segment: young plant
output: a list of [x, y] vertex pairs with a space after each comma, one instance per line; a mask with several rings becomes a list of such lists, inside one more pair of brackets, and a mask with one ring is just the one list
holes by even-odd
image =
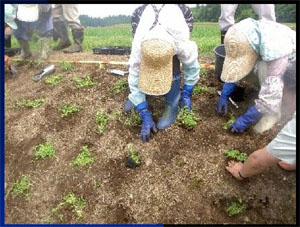
[[29, 181], [29, 179], [27, 175], [22, 175], [20, 179], [13, 184], [8, 190], [7, 194], [5, 198], [6, 199], [9, 195], [11, 192], [14, 196], [18, 196], [21, 195], [27, 197], [28, 197], [28, 195], [31, 185]]
[[73, 64], [69, 62], [63, 61], [60, 63], [60, 65], [63, 70], [64, 71], [68, 71], [74, 68]]
[[50, 142], [46, 141], [45, 143], [39, 144], [39, 145], [35, 147], [35, 159], [39, 159], [42, 158], [40, 159], [50, 158], [54, 157], [55, 153], [55, 151], [54, 147]]
[[197, 118], [193, 112], [194, 111], [188, 111], [188, 109], [186, 105], [185, 107], [180, 109], [179, 113], [176, 120], [177, 124], [184, 127], [188, 129], [194, 129], [197, 124], [197, 121], [201, 119]]
[[81, 107], [75, 106], [73, 105], [69, 105], [65, 104], [65, 105], [60, 108], [59, 109], [60, 114], [61, 112], [61, 117], [66, 117], [80, 111], [81, 109]]
[[17, 107], [24, 107], [35, 108], [40, 106], [44, 103], [45, 99], [44, 98], [40, 98], [31, 100], [32, 99], [27, 99], [23, 98], [25, 99], [18, 100], [15, 105]]
[[82, 149], [82, 151], [76, 158], [72, 163], [73, 168], [74, 167], [77, 166], [84, 166], [94, 162], [94, 158], [91, 156], [90, 151], [88, 147], [89, 146], [83, 146]]
[[36, 60], [29, 60], [29, 66], [33, 67], [37, 69], [38, 69], [45, 66], [45, 65], [44, 61], [39, 59], [34, 59]]
[[136, 154], [132, 147], [130, 147], [129, 150], [129, 156], [127, 160], [126, 161], [125, 166], [130, 168], [134, 168], [139, 166], [141, 163], [140, 157]]
[[245, 212], [246, 208], [247, 208], [246, 204], [244, 204], [240, 202], [231, 202], [230, 206], [228, 207], [226, 211], [227, 211], [228, 215], [231, 216], [239, 214]]
[[107, 124], [107, 119], [106, 115], [102, 112], [97, 112], [96, 116], [96, 120], [98, 124], [98, 128], [97, 131], [99, 135], [101, 135], [105, 129]]
[[202, 78], [206, 79], [208, 76], [208, 70], [204, 68], [201, 68], [200, 73], [200, 78]]
[[201, 85], [203, 86], [195, 86], [193, 91], [192, 95], [196, 95], [204, 92], [211, 94], [214, 94], [215, 92], [215, 90], [213, 88], [205, 86], [206, 85]]
[[50, 85], [53, 86], [58, 84], [62, 81], [63, 77], [61, 74], [55, 74], [57, 75], [53, 75], [46, 78], [45, 79], [44, 81], [45, 83]]
[[108, 90], [112, 92], [115, 94], [118, 94], [124, 91], [125, 91], [128, 86], [128, 81], [125, 77], [124, 79], [121, 79], [117, 81], [113, 87]]
[[239, 150], [232, 149], [230, 150], [225, 150], [224, 153], [227, 158], [232, 159], [239, 161], [244, 162], [247, 160], [248, 156], [246, 153], [238, 151]]
[[142, 122], [141, 118], [136, 110], [131, 110], [131, 111], [128, 117], [127, 116], [124, 122], [125, 125], [132, 127], [142, 124], [140, 123]]
[[85, 87], [92, 86], [96, 84], [96, 83], [93, 78], [92, 78], [89, 76], [88, 76], [84, 78], [80, 78], [76, 76], [74, 79], [74, 80], [76, 83], [75, 87], [78, 89]]
[[229, 129], [231, 125], [235, 122], [236, 118], [232, 115], [230, 115], [230, 119], [226, 122], [222, 124], [222, 129], [227, 130]]

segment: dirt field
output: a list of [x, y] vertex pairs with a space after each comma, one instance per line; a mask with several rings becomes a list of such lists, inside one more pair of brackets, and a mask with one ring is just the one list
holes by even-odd
[[[119, 80], [126, 78], [111, 75], [96, 64], [75, 64], [73, 69], [64, 72], [60, 64], [56, 63], [56, 73], [63, 73], [63, 81], [52, 87], [43, 81], [34, 83], [31, 79], [32, 75], [40, 71], [45, 66], [29, 64], [17, 67], [20, 73], [16, 78], [5, 74], [5, 224], [40, 224], [44, 223], [61, 224], [149, 223], [182, 224], [296, 224], [296, 173], [285, 171], [276, 166], [257, 176], [252, 177], [241, 182], [234, 179], [225, 169], [228, 160], [223, 153], [227, 149], [237, 149], [248, 154], [270, 142], [287, 121], [281, 121], [272, 129], [261, 135], [256, 134], [251, 130], [235, 136], [221, 127], [229, 118], [216, 116], [215, 109], [218, 98], [217, 94], [203, 93], [193, 96], [193, 107], [197, 117], [201, 118], [194, 130], [185, 129], [176, 124], [151, 136], [150, 142], [142, 144], [139, 137], [140, 125], [130, 126], [123, 123], [130, 115], [123, 113], [123, 106], [129, 92], [128, 87], [119, 93], [111, 90]], [[129, 56], [102, 56], [85, 53], [65, 56], [61, 54], [52, 55], [51, 59], [68, 60], [108, 60], [127, 61]], [[236, 109], [229, 103], [230, 111], [237, 117], [243, 113], [257, 95], [257, 90], [246, 84], [245, 101], [238, 103], [240, 108]], [[35, 154], [35, 146], [50, 140], [56, 151], [54, 158], [34, 160]], [[81, 151], [84, 144], [89, 147], [94, 162], [88, 165], [73, 167], [71, 163]], [[10, 193], [14, 184], [25, 174], [28, 178], [31, 186], [26, 196]], [[150, 108], [156, 122], [163, 111], [164, 105], [164, 97], [148, 97]], [[126, 168], [125, 161], [130, 146], [137, 152], [142, 161], [141, 166], [134, 169]], [[201, 78], [197, 85], [205, 85], [215, 90], [221, 90], [222, 85], [216, 78], [213, 70], [209, 70], [206, 78]], [[79, 89], [74, 88], [74, 77], [90, 75], [98, 84]], [[24, 98], [33, 99], [44, 98], [44, 103], [36, 108], [14, 107], [18, 100]], [[95, 118], [97, 111], [104, 111], [109, 117], [103, 134], [99, 135]], [[62, 118], [58, 109], [67, 103], [83, 107], [80, 111], [70, 116]], [[247, 207], [244, 213], [230, 216], [226, 210], [233, 201], [241, 201]], [[84, 207], [70, 205], [63, 199], [71, 193], [86, 203]], [[108, 67], [127, 70], [125, 66], [112, 66]], [[213, 59], [200, 59], [206, 62]]]

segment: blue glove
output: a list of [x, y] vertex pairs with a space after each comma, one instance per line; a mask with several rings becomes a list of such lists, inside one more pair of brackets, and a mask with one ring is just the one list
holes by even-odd
[[192, 95], [193, 90], [194, 86], [188, 85], [184, 85], [184, 87], [183, 91], [181, 95], [181, 106], [182, 108], [186, 106], [188, 107], [188, 111], [191, 111], [192, 107], [191, 95]]
[[253, 105], [241, 116], [231, 125], [231, 132], [235, 133], [239, 133], [244, 131], [250, 124], [256, 122], [261, 119], [262, 115], [256, 108], [255, 105]]
[[152, 118], [151, 114], [148, 110], [148, 104], [146, 101], [136, 106], [136, 108], [139, 114], [142, 119], [141, 139], [144, 142], [149, 141], [150, 137], [150, 132], [151, 128], [156, 134], [157, 130], [155, 124]]
[[223, 115], [227, 114], [228, 108], [228, 101], [229, 97], [233, 94], [237, 87], [238, 86], [234, 83], [225, 83], [223, 86], [222, 92], [218, 102], [217, 105], [217, 111], [219, 115]]

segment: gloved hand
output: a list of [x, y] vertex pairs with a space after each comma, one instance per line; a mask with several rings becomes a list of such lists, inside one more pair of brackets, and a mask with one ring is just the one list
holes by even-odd
[[191, 95], [193, 91], [194, 87], [195, 86], [188, 85], [184, 85], [184, 87], [183, 91], [181, 95], [181, 106], [182, 108], [186, 106], [187, 106], [189, 112], [190, 111], [192, 110], [192, 106]]
[[233, 94], [237, 87], [238, 86], [234, 83], [224, 83], [222, 90], [222, 91], [221, 95], [217, 104], [217, 112], [219, 115], [223, 115], [227, 114], [228, 108], [228, 101], [229, 97]]
[[256, 122], [261, 119], [263, 114], [258, 111], [255, 106], [256, 105], [253, 105], [241, 116], [231, 125], [231, 132], [235, 133], [239, 133], [244, 131], [250, 124]]
[[157, 131], [155, 124], [152, 118], [151, 114], [148, 110], [148, 104], [146, 101], [136, 106], [136, 108], [139, 114], [142, 119], [141, 139], [144, 142], [149, 141], [150, 137], [150, 130], [152, 129], [155, 134]]

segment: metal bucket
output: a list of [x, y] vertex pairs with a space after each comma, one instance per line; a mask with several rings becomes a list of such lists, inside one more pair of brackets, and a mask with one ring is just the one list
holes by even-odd
[[225, 49], [224, 44], [222, 44], [214, 48], [215, 58], [216, 56], [215, 63], [215, 74], [219, 79], [220, 80], [221, 75], [223, 67], [223, 65], [226, 53]]

